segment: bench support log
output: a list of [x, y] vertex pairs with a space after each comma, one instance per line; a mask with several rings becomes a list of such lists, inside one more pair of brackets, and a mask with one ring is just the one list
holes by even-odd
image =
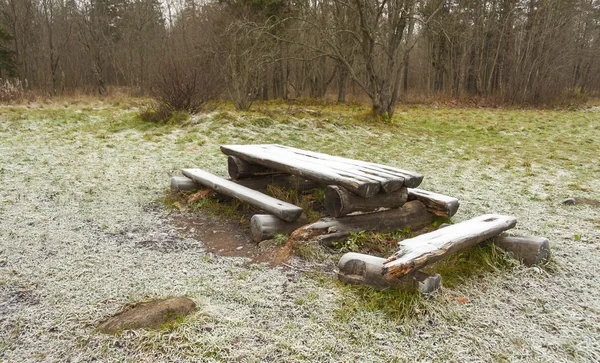
[[372, 286], [377, 289], [383, 289], [393, 287], [408, 289], [416, 288], [423, 294], [431, 293], [440, 288], [441, 282], [441, 277], [439, 274], [433, 275], [428, 275], [422, 272], [418, 271], [409, 276], [405, 276], [388, 279], [382, 276], [383, 266], [386, 259], [364, 254], [350, 252], [343, 255], [340, 260], [338, 265], [339, 269], [338, 276], [339, 280], [349, 284]]
[[549, 259], [550, 255], [550, 246], [548, 238], [537, 237], [506, 236], [502, 235], [495, 238], [493, 242], [495, 245], [511, 253], [515, 259], [521, 260], [526, 266], [536, 265]]
[[271, 169], [265, 167], [257, 164], [252, 164], [241, 159], [235, 156], [228, 156], [228, 172], [231, 178], [235, 180], [260, 176], [277, 174], [281, 174], [281, 172]]
[[382, 208], [398, 208], [405, 204], [408, 196], [406, 186], [394, 192], [388, 193], [380, 193], [370, 198], [363, 198], [352, 193], [343, 188], [333, 185], [329, 185], [325, 191], [325, 207], [329, 215], [336, 218], [356, 211], [369, 212]]
[[293, 232], [290, 238], [294, 245], [313, 240], [317, 240], [320, 244], [330, 245], [334, 242], [343, 240], [350, 235], [350, 232], [370, 231], [374, 231], [382, 233], [389, 233], [399, 229], [409, 228], [412, 230], [417, 230], [430, 224], [433, 220], [432, 214], [428, 212], [422, 203], [418, 201], [413, 201], [405, 204], [402, 208], [392, 209], [380, 212], [349, 216], [338, 218], [324, 218], [314, 223], [304, 226]]
[[202, 186], [191, 179], [187, 177], [171, 177], [170, 187], [171, 191], [175, 193], [182, 192], [192, 192], [198, 190], [202, 188]]
[[293, 222], [287, 222], [270, 214], [256, 214], [251, 218], [250, 225], [250, 230], [254, 241], [258, 242], [269, 239], [278, 234], [289, 234], [306, 224], [308, 222], [302, 217]]

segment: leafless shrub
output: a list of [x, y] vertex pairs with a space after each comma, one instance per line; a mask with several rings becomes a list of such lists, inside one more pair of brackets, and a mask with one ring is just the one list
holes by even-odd
[[193, 114], [199, 112], [207, 102], [213, 100], [219, 96], [221, 92], [219, 76], [214, 71], [208, 62], [201, 62], [201, 64], [194, 65], [189, 62], [167, 62], [163, 68], [151, 91], [152, 96], [163, 106], [170, 109], [180, 111], [186, 111]]
[[162, 121], [181, 118], [182, 113], [194, 114], [202, 111], [208, 102], [216, 99], [222, 92], [220, 77], [215, 71], [208, 60], [198, 61], [170, 61], [165, 61], [150, 91], [154, 102], [150, 109], [142, 113], [142, 119], [148, 121]]
[[22, 99], [24, 95], [24, 91], [22, 83], [17, 79], [4, 79], [4, 80], [0, 78], [0, 104], [5, 104], [17, 101]]

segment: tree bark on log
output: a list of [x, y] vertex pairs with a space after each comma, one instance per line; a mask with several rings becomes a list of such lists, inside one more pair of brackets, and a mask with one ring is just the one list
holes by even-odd
[[399, 250], [386, 260], [384, 274], [389, 278], [409, 274], [448, 255], [472, 246], [497, 235], [515, 226], [517, 221], [514, 217], [490, 214], [484, 215], [425, 234], [399, 242]]
[[256, 177], [264, 176], [266, 175], [281, 174], [281, 172], [271, 169], [265, 167], [261, 165], [253, 164], [245, 161], [235, 156], [228, 156], [228, 172], [231, 178], [235, 180], [240, 179]]
[[414, 189], [408, 188], [408, 200], [419, 200], [426, 206], [429, 211], [439, 216], [452, 217], [457, 211], [460, 204], [458, 199], [440, 194], [420, 189]]
[[250, 230], [254, 241], [258, 242], [269, 239], [278, 234], [289, 234], [301, 227], [307, 224], [307, 220], [302, 217], [293, 222], [287, 222], [273, 215], [267, 214], [256, 214], [251, 218], [250, 225]]
[[298, 219], [302, 213], [302, 208], [269, 196], [255, 190], [243, 186], [219, 177], [200, 169], [182, 169], [182, 173], [195, 181], [204, 185], [218, 193], [224, 194], [233, 197], [262, 209], [282, 219], [290, 222]]
[[273, 152], [268, 152], [264, 150], [253, 147], [254, 145], [230, 145], [221, 147], [222, 152], [227, 155], [236, 156], [245, 161], [281, 171], [290, 174], [298, 176], [324, 184], [341, 185], [355, 193], [364, 197], [370, 197], [376, 194], [380, 189], [380, 183], [372, 180], [367, 180], [343, 173], [339, 173], [329, 168], [306, 161], [302, 161], [294, 160], [291, 162]]
[[356, 211], [369, 212], [382, 208], [398, 208], [405, 204], [408, 198], [407, 187], [402, 187], [401, 189], [391, 193], [380, 193], [370, 198], [363, 198], [352, 193], [343, 188], [336, 186], [328, 186], [325, 191], [325, 197], [324, 204], [329, 215], [336, 218]]
[[417, 230], [428, 225], [432, 222], [433, 218], [422, 203], [418, 201], [405, 203], [402, 208], [392, 209], [380, 212], [349, 216], [338, 218], [325, 218], [313, 223], [300, 228], [293, 232], [290, 238], [291, 244], [301, 243], [314, 240], [326, 245], [330, 245], [334, 242], [343, 240], [350, 235], [350, 232], [373, 231], [384, 233], [389, 233], [399, 229], [409, 228], [412, 230]]
[[536, 265], [547, 260], [550, 256], [550, 246], [548, 238], [538, 237], [506, 236], [501, 235], [495, 238], [493, 242], [495, 245], [511, 253], [513, 257], [521, 261], [527, 266]]

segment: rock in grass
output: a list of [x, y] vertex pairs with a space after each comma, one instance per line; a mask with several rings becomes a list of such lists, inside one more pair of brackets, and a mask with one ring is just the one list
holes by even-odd
[[157, 329], [195, 311], [196, 305], [191, 299], [184, 297], [173, 297], [168, 299], [155, 300], [138, 304], [130, 309], [124, 311], [106, 320], [98, 326], [98, 330], [104, 333], [110, 334], [114, 334], [126, 329]]

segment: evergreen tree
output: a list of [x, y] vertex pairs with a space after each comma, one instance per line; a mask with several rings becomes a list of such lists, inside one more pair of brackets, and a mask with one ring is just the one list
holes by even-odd
[[0, 78], [11, 77], [16, 76], [16, 65], [14, 57], [15, 53], [10, 47], [9, 42], [13, 40], [13, 36], [6, 31], [0, 28]]

